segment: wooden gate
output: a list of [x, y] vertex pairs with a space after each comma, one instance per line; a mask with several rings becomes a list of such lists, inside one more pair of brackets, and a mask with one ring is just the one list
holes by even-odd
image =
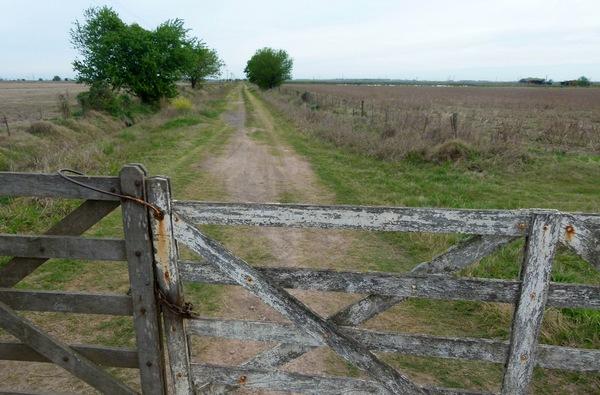
[[[600, 287], [550, 282], [550, 272], [557, 243], [563, 243], [598, 269], [600, 265], [600, 216], [544, 210], [474, 210], [346, 206], [215, 203], [172, 200], [168, 178], [146, 177], [139, 166], [126, 166], [119, 177], [96, 177], [81, 179], [88, 185], [144, 199], [154, 210], [129, 199], [123, 201], [125, 240], [87, 239], [70, 236], [0, 236], [2, 254], [20, 257], [3, 269], [2, 278], [17, 267], [29, 267], [3, 287], [10, 287], [50, 257], [74, 256], [78, 258], [128, 260], [132, 296], [46, 293], [41, 297], [36, 293], [3, 288], [0, 293], [0, 324], [24, 343], [0, 345], [0, 359], [51, 360], [106, 393], [130, 391], [94, 364], [140, 367], [143, 393], [162, 393], [169, 381], [169, 392], [179, 394], [225, 392], [239, 387], [306, 393], [436, 393], [447, 394], [476, 393], [471, 391], [420, 386], [373, 354], [383, 352], [482, 361], [505, 364], [502, 394], [526, 394], [535, 366], [576, 371], [600, 371], [600, 351], [537, 344], [545, 306], [600, 309]], [[411, 273], [343, 272], [302, 268], [254, 268], [200, 231], [197, 226], [206, 224], [353, 229], [357, 230], [469, 234], [473, 236], [430, 261], [416, 266]], [[510, 303], [516, 305], [509, 342], [486, 339], [440, 337], [421, 334], [382, 332], [357, 328], [362, 323], [411, 297], [450, 300], [468, 300]], [[98, 346], [70, 347], [33, 328], [31, 324], [15, 315], [12, 309], [52, 310], [60, 305], [61, 311], [109, 314], [134, 314], [138, 350], [107, 349]], [[0, 175], [2, 195], [57, 196], [90, 199], [48, 233], [78, 235], [119, 204], [113, 197], [78, 186], [52, 175]], [[290, 324], [208, 318], [191, 314], [182, 290], [184, 281], [242, 286], [289, 319]], [[196, 335], [279, 343], [239, 366], [218, 366], [190, 361], [188, 337]], [[451, 275], [519, 238], [526, 238], [520, 281], [466, 278]], [[282, 371], [277, 368], [315, 348], [326, 346], [366, 373], [366, 379], [299, 374]], [[329, 317], [320, 317], [286, 291], [291, 288], [329, 292], [348, 292], [368, 295]], [[171, 380], [165, 380], [158, 319], [161, 310]], [[180, 261], [177, 244], [184, 245], [204, 259], [199, 262]], [[87, 221], [67, 219], [80, 211]], [[96, 303], [104, 297], [111, 303]]]
[[[129, 199], [120, 202], [120, 198], [100, 191], [145, 199], [145, 170], [138, 164], [123, 167], [119, 177], [72, 177], [71, 180], [88, 186], [83, 187], [58, 175], [14, 173], [0, 173], [0, 196], [30, 196], [44, 198], [84, 199], [83, 203], [42, 235], [0, 235], [0, 255], [14, 257], [0, 270], [0, 326], [21, 342], [0, 342], [0, 359], [55, 363], [98, 390], [107, 394], [131, 394], [136, 392], [105, 371], [103, 367], [139, 368], [143, 394], [166, 394], [166, 382], [161, 339], [160, 318], [155, 295], [155, 278], [153, 272], [153, 256], [146, 208]], [[12, 288], [50, 258], [67, 258], [87, 260], [127, 261], [131, 290], [130, 295], [22, 290]], [[57, 339], [17, 314], [15, 310], [41, 311], [126, 316], [133, 316], [137, 349], [116, 348], [97, 345], [69, 345]], [[121, 204], [125, 239], [86, 238], [79, 236]], [[0, 382], [0, 392], [17, 393], [8, 390]]]

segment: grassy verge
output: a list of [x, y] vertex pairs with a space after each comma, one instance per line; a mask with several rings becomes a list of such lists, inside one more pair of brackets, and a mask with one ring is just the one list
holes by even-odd
[[[485, 172], [468, 170], [468, 166], [450, 163], [435, 164], [417, 160], [384, 161], [339, 148], [310, 134], [298, 130], [287, 117], [267, 101], [261, 100], [275, 118], [277, 131], [297, 152], [306, 157], [321, 180], [335, 193], [338, 203], [349, 204], [480, 208], [507, 208], [541, 207], [572, 211], [600, 211], [598, 196], [598, 176], [600, 169], [600, 158], [590, 154], [574, 153], [570, 154], [540, 153], [519, 168], [490, 167]], [[504, 339], [508, 337], [512, 311], [507, 305], [470, 302], [443, 302], [417, 299], [405, 302], [371, 321], [368, 327], [454, 336], [466, 336]], [[490, 370], [482, 364], [450, 361], [432, 358], [394, 356], [389, 360], [414, 375], [442, 385], [461, 386], [495, 390], [499, 384], [499, 370], [497, 366]], [[581, 309], [549, 309], [545, 316], [541, 339], [544, 343], [580, 347], [600, 348], [600, 312]], [[443, 251], [460, 237], [447, 235], [383, 233], [378, 235], [380, 241], [400, 247], [412, 263], [407, 265], [380, 259], [376, 256], [364, 256], [377, 271], [405, 270]], [[535, 374], [534, 390], [540, 393], [562, 393], [566, 385], [580, 393], [591, 393], [600, 386], [600, 375], [570, 373], [538, 369]], [[500, 278], [517, 278], [522, 252], [522, 242], [516, 242], [471, 268], [464, 270], [463, 275]], [[567, 250], [559, 249], [552, 274], [552, 281], [600, 284], [600, 273]], [[251, 90], [251, 94], [262, 97]]]
[[[52, 171], [60, 167], [70, 167], [84, 170], [90, 174], [116, 175], [125, 163], [143, 163], [152, 175], [164, 174], [171, 178], [175, 194], [178, 198], [201, 199], [217, 199], [220, 195], [218, 188], [198, 167], [206, 155], [218, 152], [227, 140], [231, 131], [218, 117], [225, 109], [232, 86], [214, 87], [208, 92], [187, 93], [194, 106], [184, 111], [167, 108], [145, 118], [132, 127], [110, 129], [105, 134], [93, 128], [94, 137], [72, 142], [70, 134], [62, 134], [64, 141], [57, 140], [56, 136], [33, 136], [49, 147], [61, 144], [79, 152], [75, 161], [72, 157], [58, 155], [50, 150], [45, 153], [51, 160], [51, 166], [36, 166], [35, 160], [20, 170], [41, 171]], [[86, 262], [64, 259], [55, 259], [47, 262], [19, 284], [19, 288], [69, 290], [126, 293], [129, 287], [126, 265], [115, 262]], [[115, 346], [131, 346], [136, 343], [130, 317], [89, 316], [70, 314], [44, 313], [26, 313], [26, 316], [51, 333], [69, 342], [100, 344]], [[0, 233], [40, 233], [77, 206], [80, 202], [62, 200], [13, 198], [0, 200]], [[120, 210], [116, 210], [87, 232], [91, 236], [121, 236], [122, 228]], [[190, 287], [188, 295], [192, 302], [203, 302], [210, 304], [211, 291]], [[72, 131], [85, 137], [87, 121], [74, 118], [66, 121], [55, 121], [56, 126], [70, 122]], [[35, 158], [39, 153], [28, 151], [29, 144], [22, 144], [20, 158]], [[111, 369], [117, 376], [128, 377], [133, 374]], [[7, 334], [0, 332], [0, 337], [7, 338]], [[46, 143], [45, 139], [55, 139]], [[77, 390], [85, 391], [83, 386]], [[9, 259], [5, 258], [0, 265]]]

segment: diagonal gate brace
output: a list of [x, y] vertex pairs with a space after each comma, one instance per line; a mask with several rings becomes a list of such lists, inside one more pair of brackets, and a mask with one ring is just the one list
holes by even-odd
[[416, 384], [390, 366], [381, 361], [365, 347], [343, 333], [334, 324], [323, 319], [287, 292], [282, 288], [272, 283], [268, 278], [239, 258], [235, 256], [218, 243], [208, 238], [196, 228], [179, 218], [175, 218], [175, 238], [204, 258], [243, 287], [262, 299], [266, 303], [285, 316], [306, 333], [324, 342], [343, 358], [365, 371], [384, 388], [392, 393], [417, 394], [424, 394], [423, 390]]

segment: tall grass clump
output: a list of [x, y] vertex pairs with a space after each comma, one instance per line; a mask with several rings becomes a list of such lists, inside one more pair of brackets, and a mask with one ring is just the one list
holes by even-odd
[[171, 100], [171, 106], [179, 113], [183, 113], [190, 112], [193, 108], [193, 104], [191, 100], [183, 96], [179, 96]]

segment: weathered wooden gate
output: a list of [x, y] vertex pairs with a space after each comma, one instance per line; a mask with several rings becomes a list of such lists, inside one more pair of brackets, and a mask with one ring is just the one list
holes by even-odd
[[[420, 386], [379, 359], [373, 351], [482, 361], [505, 364], [502, 394], [526, 394], [536, 364], [544, 368], [600, 372], [600, 351], [537, 344], [545, 306], [600, 309], [600, 287], [549, 282], [556, 244], [562, 243], [600, 269], [600, 216], [544, 210], [479, 210], [262, 204], [214, 203], [172, 200], [168, 178], [145, 177], [140, 167], [128, 166], [118, 178], [88, 178], [82, 181], [99, 189], [119, 191], [145, 200], [153, 210], [128, 199], [123, 201], [125, 240], [85, 239], [62, 236], [1, 236], [3, 255], [26, 256], [34, 263], [20, 275], [21, 279], [47, 258], [66, 255], [94, 259], [128, 259], [132, 296], [48, 294], [60, 303], [62, 311], [134, 314], [138, 350], [118, 350], [95, 347], [69, 347], [42, 333], [33, 338], [20, 328], [32, 325], [17, 317], [11, 309], [52, 309], [58, 303], [40, 302], [35, 293], [1, 289], [0, 324], [25, 344], [0, 346], [0, 358], [17, 358], [10, 346], [25, 348], [30, 360], [46, 359], [66, 367], [79, 377], [105, 392], [128, 391], [100, 370], [92, 361], [108, 365], [140, 367], [143, 393], [162, 393], [168, 380], [170, 392], [180, 394], [225, 391], [238, 387], [307, 393], [474, 393], [467, 391]], [[468, 234], [472, 236], [431, 261], [421, 264], [408, 274], [342, 272], [301, 268], [257, 268], [249, 265], [197, 229], [202, 224], [329, 228], [384, 231]], [[381, 332], [357, 328], [360, 324], [411, 297], [451, 300], [469, 300], [510, 303], [516, 305], [509, 342], [487, 339], [453, 338], [414, 334]], [[190, 314], [182, 289], [183, 282], [241, 285], [290, 320], [290, 324], [205, 318]], [[195, 335], [280, 343], [236, 368], [191, 362], [188, 337]], [[9, 180], [0, 186], [3, 195], [57, 196], [92, 199], [83, 205], [100, 204], [96, 200], [104, 200], [105, 213], [118, 205], [114, 198], [46, 175], [0, 175], [0, 181]], [[455, 277], [448, 275], [476, 262], [519, 237], [527, 239], [520, 281], [511, 281]], [[291, 373], [276, 369], [314, 348], [326, 346], [368, 374], [368, 379], [317, 376]], [[286, 291], [292, 288], [321, 291], [349, 292], [368, 295], [330, 317], [320, 317]], [[161, 309], [171, 380], [164, 379], [158, 318]], [[180, 261], [177, 245], [184, 245], [204, 259], [200, 262]], [[74, 230], [59, 227], [51, 233], [81, 233], [102, 216], [98, 214]], [[102, 297], [112, 301], [101, 306], [84, 303]], [[13, 271], [22, 264], [10, 264], [2, 273]], [[33, 188], [30, 180], [43, 180]]]
[[[81, 205], [42, 235], [0, 235], [0, 255], [15, 257], [0, 269], [0, 327], [15, 336], [21, 342], [0, 342], [0, 359], [55, 363], [103, 393], [112, 394], [131, 394], [136, 392], [109, 374], [100, 366], [139, 368], [143, 393], [163, 395], [166, 391], [166, 379], [162, 350], [160, 316], [155, 293], [152, 246], [150, 238], [147, 209], [129, 198], [120, 202], [120, 197], [99, 191], [145, 199], [145, 170], [139, 165], [130, 165], [123, 168], [119, 177], [74, 177], [70, 179], [88, 186], [83, 187], [58, 175], [14, 173], [0, 173], [0, 196], [31, 196], [45, 198], [84, 199]], [[11, 288], [51, 258], [69, 258], [86, 260], [127, 261], [131, 290], [130, 295], [24, 290]], [[42, 311], [125, 316], [133, 316], [137, 349], [118, 348], [95, 345], [69, 345], [57, 339], [17, 314], [15, 310]], [[121, 204], [125, 239], [89, 238], [79, 237], [87, 230]], [[7, 390], [0, 382], [0, 393]]]

